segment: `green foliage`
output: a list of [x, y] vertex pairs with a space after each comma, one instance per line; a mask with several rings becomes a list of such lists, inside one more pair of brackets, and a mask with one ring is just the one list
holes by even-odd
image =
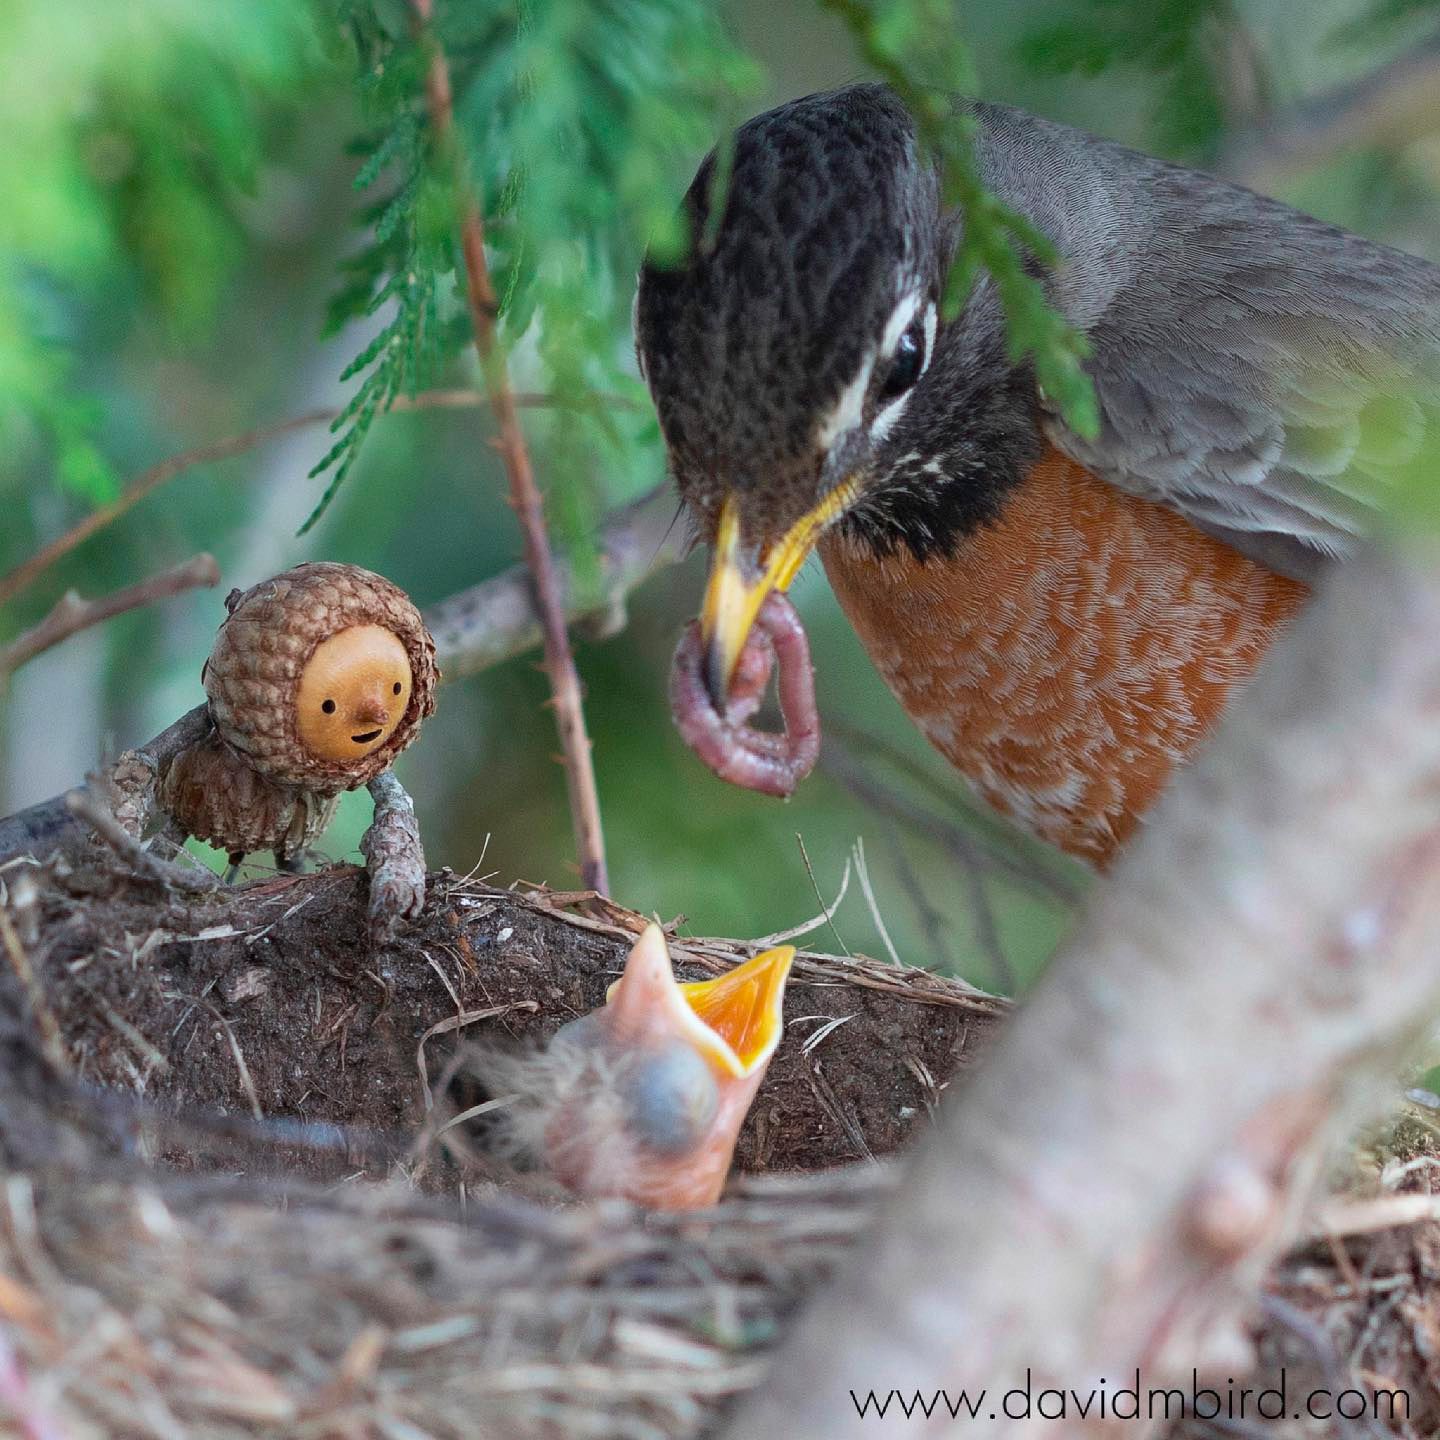
[[1173, 155], [1202, 159], [1211, 151], [1221, 131], [1224, 117], [1215, 82], [1211, 47], [1224, 26], [1234, 23], [1232, 0], [1154, 0], [1143, 5], [1120, 0], [1083, 0], [1071, 14], [1026, 35], [1019, 48], [1022, 60], [1038, 73], [1055, 75], [1077, 73], [1091, 78], [1114, 67], [1127, 67], [1156, 77], [1162, 83], [1155, 116], [1159, 144]]
[[115, 478], [95, 439], [101, 407], [78, 387], [70, 349], [79, 314], [74, 304], [134, 294], [179, 332], [192, 335], [211, 317], [215, 296], [242, 249], [234, 197], [252, 187], [271, 110], [301, 92], [319, 62], [307, 17], [288, 0], [209, 0], [201, 7], [172, 0], [128, 0], [99, 6], [88, 0], [9, 0], [4, 6], [6, 80], [0, 91], [0, 194], [0, 254], [0, 445], [14, 474], [47, 458], [62, 486], [94, 501], [113, 493]]
[[1342, 26], [1330, 37], [1331, 44], [1344, 45], [1380, 38], [1420, 20], [1433, 21], [1440, 10], [1440, 0], [1377, 0], [1374, 4], [1355, 19]]
[[[530, 0], [518, 6], [439, 4], [433, 32], [449, 63], [463, 174], [481, 204], [499, 307], [499, 334], [517, 372], [554, 396], [557, 410], [536, 429], [548, 440], [545, 471], [561, 530], [574, 539], [591, 528], [595, 456], [606, 456], [615, 472], [632, 472], [643, 431], [606, 410], [604, 395], [635, 390], [624, 366], [634, 274], [647, 244], [663, 253], [680, 247], [676, 201], [691, 168], [755, 84], [756, 68], [729, 43], [705, 0]], [[402, 391], [425, 384], [468, 343], [454, 240], [457, 215], [447, 157], [440, 155], [424, 95], [426, 44], [392, 4], [344, 4], [338, 13], [351, 31], [374, 132], [358, 184], [387, 180], [386, 200], [365, 214], [370, 242], [354, 260], [331, 312], [335, 322], [389, 308], [386, 328], [346, 372], [368, 371], [340, 424], [344, 433], [315, 471], [335, 468], [321, 510], [350, 469], [372, 419]]]
[[974, 123], [954, 106], [953, 95], [975, 89], [973, 68], [966, 46], [955, 32], [953, 11], [947, 0], [820, 0], [845, 21], [865, 59], [902, 98], [915, 119], [918, 138], [940, 166], [943, 199], [964, 213], [963, 239], [947, 282], [944, 308], [948, 317], [958, 313], [982, 268], [990, 273], [1007, 318], [1011, 358], [1032, 357], [1038, 382], [1072, 428], [1090, 438], [1098, 432], [1099, 419], [1092, 385], [1082, 367], [1087, 342], [1049, 303], [1042, 284], [1026, 269], [1027, 255], [1052, 266], [1058, 258], [1052, 244], [1028, 220], [987, 191], [980, 177], [972, 145]]

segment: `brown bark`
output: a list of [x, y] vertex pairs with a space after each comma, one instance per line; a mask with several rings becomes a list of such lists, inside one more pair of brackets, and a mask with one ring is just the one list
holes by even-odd
[[[1229, 1354], [1264, 1269], [1298, 1232], [1327, 1138], [1371, 1108], [1428, 1026], [1440, 995], [1440, 567], [1434, 557], [1372, 555], [1340, 571], [1228, 717], [1217, 740], [1174, 788], [1096, 902], [1081, 934], [1066, 948], [923, 1149], [872, 1237], [800, 1325], [763, 1386], [724, 1432], [728, 1440], [775, 1435], [834, 1440], [886, 1431], [857, 1417], [849, 1389], [984, 1388], [993, 1396], [1021, 1382], [1086, 1389], [1104, 1374], [1158, 1386]], [[905, 1435], [951, 1433], [945, 1412], [906, 1423]], [[1031, 1420], [1026, 1433], [1077, 1432]], [[1019, 1431], [1001, 1415], [993, 1433]]]
[[94, 600], [84, 600], [73, 590], [67, 592], [40, 623], [0, 650], [0, 685], [20, 666], [75, 634], [122, 614], [198, 587], [212, 587], [220, 581], [220, 571], [213, 557], [204, 553], [135, 584]]
[[[437, 145], [451, 166], [472, 331], [498, 431], [496, 443], [510, 481], [510, 500], [521, 528], [526, 563], [532, 577], [543, 638], [545, 663], [560, 740], [582, 885], [603, 893], [609, 890], [598, 796], [578, 674], [570, 648], [559, 579], [546, 528], [543, 506], [495, 328], [499, 305], [489, 272], [481, 212], [455, 128], [448, 62], [437, 36], [430, 32], [426, 96]], [[433, 20], [433, 0], [412, 0], [419, 22], [428, 30]]]

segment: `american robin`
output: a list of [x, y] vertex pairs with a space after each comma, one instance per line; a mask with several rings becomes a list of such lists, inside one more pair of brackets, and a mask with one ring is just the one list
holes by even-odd
[[721, 1194], [741, 1128], [781, 1037], [783, 994], [795, 952], [789, 945], [769, 949], [711, 981], [676, 982], [664, 935], [653, 923], [642, 933], [602, 1008], [563, 1027], [537, 1055], [484, 1056], [479, 1069], [489, 1088], [512, 1097], [501, 1116], [511, 1150], [542, 1165], [571, 1190], [585, 1197], [616, 1196], [656, 1209], [689, 1209], [712, 1205]]
[[711, 735], [762, 601], [787, 585], [813, 548], [872, 659], [915, 723], [994, 807], [1073, 854], [1104, 865], [1247, 678], [1328, 562], [1345, 555], [1371, 520], [1372, 503], [1421, 452], [1440, 375], [1440, 269], [1230, 184], [1000, 105], [968, 103], [984, 183], [1053, 240], [1062, 262], [1043, 277], [1050, 299], [1087, 340], [1101, 427], [1093, 439], [1069, 429], [1025, 362], [1012, 357], [994, 284], [983, 279], [953, 322], [941, 317], [941, 286], [966, 218], [943, 210], [935, 168], [919, 156], [908, 112], [886, 87], [862, 85], [796, 100], [739, 128], [719, 221], [708, 214], [714, 156], [704, 162], [685, 200], [697, 241], [683, 263], [643, 268], [636, 303], [636, 342], [682, 498], [714, 554], [698, 639], [678, 655], [677, 710], [693, 734]]

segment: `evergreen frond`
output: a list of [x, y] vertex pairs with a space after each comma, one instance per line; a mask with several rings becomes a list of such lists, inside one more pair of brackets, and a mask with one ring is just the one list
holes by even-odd
[[[456, 125], [467, 174], [483, 208], [489, 264], [499, 302], [498, 333], [525, 388], [543, 387], [558, 400], [550, 414], [526, 418], [544, 444], [547, 490], [560, 538], [584, 547], [601, 499], [622, 499], [661, 468], [656, 435], [603, 412], [593, 396], [624, 386], [633, 277], [647, 248], [671, 249], [688, 239], [677, 231], [678, 198], [698, 158], [737, 117], [741, 97], [753, 91], [758, 71], [729, 41], [706, 0], [531, 0], [519, 7], [439, 3], [434, 24], [450, 68]], [[455, 252], [453, 197], [432, 164], [434, 143], [423, 101], [423, 47], [411, 29], [396, 30], [383, 6], [348, 0], [337, 13], [351, 32], [369, 130], [355, 184], [374, 190], [391, 177], [382, 199], [366, 207], [368, 242], [346, 265], [328, 317], [331, 327], [376, 309], [394, 318], [346, 369], [347, 378], [372, 368], [382, 398], [426, 385], [470, 340]], [[348, 472], [384, 399], [353, 411], [343, 437], [315, 469]], [[537, 343], [518, 356], [514, 346], [533, 333]], [[338, 488], [334, 478], [309, 526]]]
[[1154, 117], [1160, 142], [1173, 156], [1204, 160], [1211, 153], [1223, 129], [1224, 117], [1214, 71], [1216, 38], [1225, 26], [1235, 22], [1232, 0], [1155, 0], [1149, 4], [1117, 5], [1111, 0], [1082, 0], [1072, 14], [1035, 29], [1025, 36], [1018, 47], [1021, 60], [1039, 75], [1077, 74], [1092, 77], [1112, 68], [1129, 68], [1155, 77], [1160, 85]]
[[972, 145], [973, 122], [954, 107], [953, 94], [974, 90], [974, 72], [967, 47], [955, 32], [953, 12], [946, 0], [820, 0], [846, 23], [864, 57], [905, 102], [914, 118], [918, 138], [940, 167], [943, 200], [965, 213], [963, 238], [947, 281], [943, 307], [950, 318], [958, 313], [981, 269], [989, 273], [1006, 315], [1011, 358], [1031, 358], [1038, 382], [1072, 428], [1086, 437], [1098, 433], [1099, 419], [1093, 387], [1081, 364], [1087, 352], [1086, 341], [1048, 301], [1043, 285], [1027, 268], [1028, 256], [1048, 266], [1057, 259], [1052, 244], [1024, 218], [989, 192], [981, 180]]

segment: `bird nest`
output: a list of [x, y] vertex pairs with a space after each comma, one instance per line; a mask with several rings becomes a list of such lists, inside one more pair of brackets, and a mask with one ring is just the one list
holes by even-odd
[[[568, 1204], [541, 1175], [514, 1173], [485, 1152], [485, 1104], [465, 1061], [471, 1044], [521, 1044], [600, 1004], [643, 918], [592, 897], [489, 886], [446, 873], [434, 876], [425, 916], [389, 949], [368, 946], [363, 877], [347, 867], [186, 897], [99, 861], [76, 869], [6, 866], [0, 983], [0, 1410], [26, 1436], [507, 1437], [675, 1437], [705, 1434], [731, 1398], [758, 1383], [791, 1314], [843, 1259], [894, 1182], [884, 1157], [920, 1128], [949, 1080], [979, 1058], [1005, 1004], [953, 981], [865, 959], [801, 953], [789, 989], [787, 1035], [741, 1141], [738, 1177], [721, 1206], [700, 1216], [643, 1215], [619, 1203]], [[1403, 1194], [1358, 1201], [1270, 1278], [1261, 1342], [1263, 1360], [1333, 1383], [1355, 1374], [1409, 1387], [1413, 1434], [1439, 1424], [1433, 1356], [1440, 1355], [1440, 1230]], [[1426, 1118], [1417, 1114], [1385, 1139], [1386, 1174], [1413, 1188], [1432, 1172]], [[677, 969], [692, 978], [724, 968], [753, 945], [676, 939]], [[1376, 1205], [1413, 1205], [1378, 1228]]]

